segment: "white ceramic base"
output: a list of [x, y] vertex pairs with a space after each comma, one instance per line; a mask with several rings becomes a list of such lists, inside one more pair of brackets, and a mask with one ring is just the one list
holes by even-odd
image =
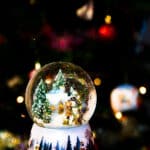
[[94, 140], [92, 132], [90, 127], [89, 124], [82, 125], [77, 127], [65, 128], [44, 128], [39, 126], [35, 124], [33, 124], [31, 131], [28, 147], [28, 150], [82, 150], [95, 150], [94, 145]]

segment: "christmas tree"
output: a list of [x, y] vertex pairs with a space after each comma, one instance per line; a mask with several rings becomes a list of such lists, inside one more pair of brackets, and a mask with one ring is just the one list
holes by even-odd
[[66, 80], [61, 70], [60, 68], [56, 76], [52, 85], [52, 89], [57, 90], [58, 88], [59, 90], [62, 85], [64, 88], [66, 81]]
[[52, 143], [48, 142], [48, 144], [44, 139], [44, 137], [42, 137], [39, 147], [39, 149], [37, 150], [52, 150]]
[[46, 98], [46, 96], [47, 88], [45, 83], [41, 78], [41, 80], [38, 85], [36, 91], [35, 89], [35, 93], [34, 97], [35, 97], [32, 107], [32, 112], [34, 117], [38, 119], [41, 119], [44, 123], [48, 123], [50, 122], [51, 114], [52, 110], [51, 112], [49, 105], [50, 106], [49, 102]]
[[59, 147], [59, 142], [57, 142], [56, 147], [55, 149], [57, 150], [61, 149]]
[[74, 150], [80, 150], [80, 142], [79, 137], [77, 137], [76, 146], [75, 145]]

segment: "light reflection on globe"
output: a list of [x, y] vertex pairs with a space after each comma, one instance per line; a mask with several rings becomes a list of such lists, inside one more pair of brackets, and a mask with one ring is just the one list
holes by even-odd
[[26, 99], [26, 107], [29, 114], [33, 121], [38, 125], [44, 127], [51, 128], [72, 127], [77, 126], [88, 123], [93, 114], [95, 110], [96, 104], [97, 99], [96, 90], [92, 81], [88, 73], [78, 66], [68, 62], [53, 62], [43, 66], [30, 80], [27, 86], [25, 95]]

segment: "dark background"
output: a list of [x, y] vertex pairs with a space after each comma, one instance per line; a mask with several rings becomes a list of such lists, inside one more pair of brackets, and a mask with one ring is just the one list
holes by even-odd
[[[57, 61], [70, 61], [80, 66], [90, 74], [91, 78], [100, 77], [102, 80], [102, 85], [96, 87], [98, 99], [96, 111], [91, 121], [92, 128], [95, 129], [98, 135], [98, 140], [101, 140], [103, 149], [116, 149], [121, 147], [127, 142], [115, 143], [112, 139], [113, 147], [109, 142], [107, 143], [103, 138], [103, 136], [111, 136], [114, 138], [118, 135], [121, 127], [117, 120], [113, 116], [109, 102], [109, 97], [111, 90], [119, 84], [128, 83], [135, 85], [137, 87], [144, 85], [147, 87], [147, 91], [146, 95], [141, 95], [143, 103], [140, 109], [136, 112], [128, 112], [128, 115], [134, 116], [138, 120], [138, 124], [145, 124], [149, 128], [150, 110], [150, 56], [149, 25], [148, 23], [150, 11], [150, 2], [145, 0], [129, 1], [108, 0], [106, 1], [94, 0], [94, 15], [92, 20], [88, 21], [80, 18], [75, 15], [75, 11], [89, 1], [85, 0], [56, 0], [52, 1], [48, 0], [43, 1], [37, 0], [32, 6], [28, 0], [16, 0], [10, 1], [6, 0], [0, 2], [0, 115], [1, 119], [0, 128], [1, 130], [6, 129], [18, 134], [24, 134], [29, 135], [32, 124], [32, 122], [26, 111], [25, 104], [16, 104], [16, 97], [20, 95], [24, 96], [26, 86], [29, 80], [29, 73], [34, 68], [34, 64], [37, 60], [43, 65], [50, 62]], [[93, 38], [86, 33], [92, 29], [97, 32], [100, 26], [104, 24], [104, 18], [106, 14], [111, 14], [112, 18], [112, 23], [116, 30], [117, 36], [112, 39], [103, 39], [94, 34]], [[67, 49], [62, 51], [57, 48], [52, 48], [50, 45], [51, 41], [57, 36], [65, 34], [64, 32], [73, 36], [74, 40], [81, 39], [81, 43], [75, 44], [71, 47], [71, 51]], [[149, 145], [149, 130], [144, 130], [141, 134], [140, 138], [132, 140], [133, 149], [140, 149], [141, 147]], [[8, 81], [17, 75], [21, 79], [21, 83], [15, 84], [11, 89], [8, 85]], [[146, 32], [142, 34], [143, 25], [144, 20], [146, 23]], [[51, 29], [50, 31], [46, 28], [45, 32], [42, 30], [46, 23]], [[141, 48], [140, 51], [136, 51], [139, 44]], [[20, 117], [21, 114], [26, 114], [25, 118]], [[117, 134], [109, 134], [113, 132]], [[99, 133], [99, 128], [102, 132]], [[142, 39], [139, 41], [139, 37]]]

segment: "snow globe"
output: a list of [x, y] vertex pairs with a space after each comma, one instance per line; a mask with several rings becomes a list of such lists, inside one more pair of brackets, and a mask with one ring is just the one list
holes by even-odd
[[114, 113], [115, 114], [119, 112], [124, 112], [132, 110], [134, 110], [138, 109], [138, 106], [139, 102], [140, 102], [138, 89], [134, 86], [130, 84], [122, 84], [113, 89], [110, 95], [110, 99], [111, 107]]
[[96, 148], [94, 141], [94, 137], [92, 131], [90, 127], [89, 122], [95, 110], [96, 104], [97, 99], [96, 90], [90, 76], [81, 67], [69, 62], [53, 62], [43, 66], [30, 80], [28, 83], [25, 94], [25, 101], [26, 107], [30, 117], [33, 121], [33, 127], [32, 125], [28, 146], [28, 150], [91, 150], [95, 150]]
[[120, 135], [123, 139], [126, 138], [136, 137], [136, 138], [140, 135], [138, 122], [135, 116], [136, 113], [140, 107], [141, 101], [141, 100], [138, 89], [133, 85], [131, 84], [127, 84], [127, 83], [125, 84], [121, 84], [112, 90], [111, 94], [110, 95], [110, 102], [113, 113], [116, 118], [122, 126]]

